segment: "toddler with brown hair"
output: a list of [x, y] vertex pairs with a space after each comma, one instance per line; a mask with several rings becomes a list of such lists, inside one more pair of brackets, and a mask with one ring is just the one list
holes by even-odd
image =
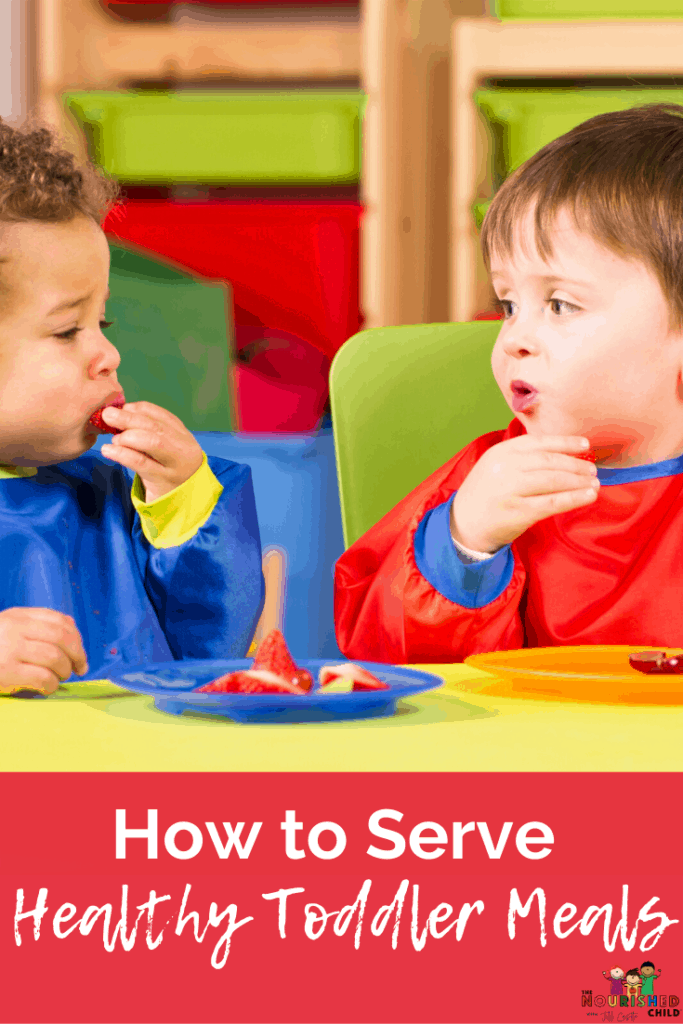
[[477, 652], [554, 645], [626, 644], [661, 647], [679, 643], [683, 630], [683, 589], [679, 577], [683, 551], [683, 106], [655, 105], [597, 116], [544, 147], [506, 180], [494, 198], [482, 227], [482, 244], [504, 319], [492, 356], [493, 376], [516, 416], [507, 428], [476, 439], [421, 485], [352, 546], [336, 564], [336, 609], [337, 638], [346, 656], [390, 662], [453, 662]]

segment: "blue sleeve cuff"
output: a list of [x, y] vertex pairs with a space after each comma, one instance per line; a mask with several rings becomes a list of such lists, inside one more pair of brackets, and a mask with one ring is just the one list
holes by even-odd
[[450, 529], [450, 512], [455, 493], [448, 501], [428, 512], [421, 521], [414, 536], [414, 556], [419, 571], [435, 590], [450, 601], [463, 607], [473, 609], [483, 607], [491, 603], [503, 593], [511, 581], [514, 567], [514, 557], [510, 546], [506, 545], [486, 561], [468, 564], [462, 561], [452, 540]]

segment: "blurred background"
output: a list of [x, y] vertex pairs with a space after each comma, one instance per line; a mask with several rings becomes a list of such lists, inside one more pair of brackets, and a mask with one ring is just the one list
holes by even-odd
[[[15, 123], [33, 114], [57, 127], [74, 153], [90, 157], [122, 183], [122, 201], [106, 222], [116, 269], [129, 282], [160, 264], [181, 279], [222, 282], [227, 291], [227, 392], [231, 426], [247, 431], [298, 432], [318, 428], [326, 414], [329, 362], [344, 341], [363, 327], [467, 320], [494, 315], [491, 295], [478, 252], [477, 232], [490, 198], [508, 173], [544, 143], [595, 113], [650, 100], [679, 100], [683, 57], [683, 0], [334, 0], [298, 4], [92, 0], [3, 0], [0, 12], [0, 114]], [[140, 325], [130, 322], [128, 345]], [[119, 309], [117, 330], [126, 332]]]
[[96, 162], [121, 183], [121, 201], [104, 223], [112, 251], [111, 338], [122, 354], [120, 378], [130, 401], [143, 397], [169, 408], [202, 437], [205, 449], [251, 463], [270, 574], [269, 622], [283, 625], [296, 655], [335, 653], [330, 572], [343, 547], [328, 396], [328, 372], [335, 353], [359, 329], [496, 318], [492, 296], [479, 253], [478, 231], [489, 201], [507, 175], [542, 145], [594, 114], [650, 101], [681, 101], [683, 77], [683, 0], [317, 0], [313, 3], [116, 1], [112, 0], [3, 0], [0, 4], [0, 115], [16, 125], [33, 116], [55, 127], [73, 152]]

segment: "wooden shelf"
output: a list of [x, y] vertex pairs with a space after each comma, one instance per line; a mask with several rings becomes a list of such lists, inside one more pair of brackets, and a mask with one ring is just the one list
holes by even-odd
[[450, 320], [468, 321], [487, 304], [489, 288], [479, 250], [479, 245], [471, 205], [487, 193], [488, 161], [487, 133], [472, 99], [475, 90], [486, 78], [521, 77], [548, 77], [655, 76], [683, 74], [683, 21], [553, 22], [502, 22], [489, 18], [456, 20], [452, 34], [452, 92], [451, 135], [453, 143], [451, 197]]
[[338, 17], [300, 16], [288, 23], [282, 20], [267, 22], [260, 18], [205, 23], [117, 23], [93, 0], [37, 0], [36, 14], [37, 96], [40, 115], [69, 136], [80, 153], [83, 145], [62, 108], [61, 95], [73, 89], [117, 89], [156, 81], [201, 82], [223, 81], [272, 83], [287, 80], [325, 82], [358, 81], [361, 70], [361, 25], [343, 12]]

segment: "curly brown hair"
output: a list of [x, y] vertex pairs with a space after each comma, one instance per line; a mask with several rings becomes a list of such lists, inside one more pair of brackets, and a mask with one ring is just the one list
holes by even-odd
[[90, 163], [78, 166], [73, 155], [61, 146], [56, 132], [43, 126], [30, 126], [22, 129], [14, 128], [0, 118], [0, 221], [23, 221], [32, 220], [54, 222], [68, 221], [79, 215], [92, 217], [99, 225], [115, 202], [118, 194], [118, 185]]

